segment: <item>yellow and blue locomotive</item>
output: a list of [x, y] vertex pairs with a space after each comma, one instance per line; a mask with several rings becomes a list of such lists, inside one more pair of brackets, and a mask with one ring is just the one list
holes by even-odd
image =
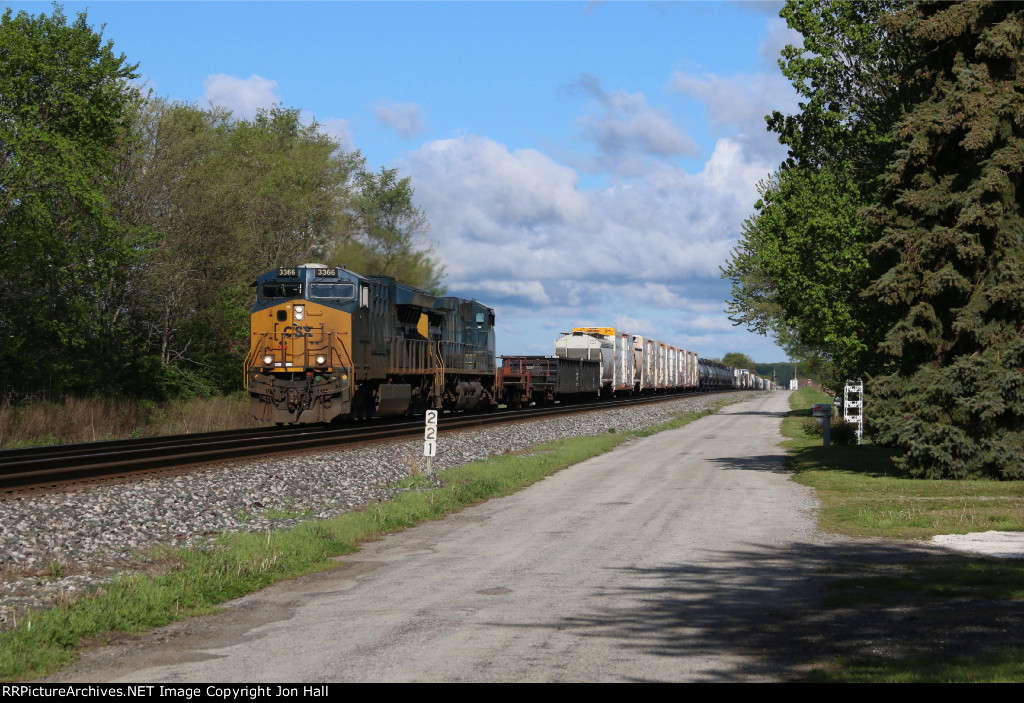
[[260, 276], [256, 283], [256, 302], [251, 312], [251, 347], [244, 365], [252, 415], [262, 421], [281, 423], [325, 422], [337, 419], [400, 415], [427, 409], [465, 410], [496, 403], [494, 311], [477, 301], [435, 296], [382, 276], [364, 276], [339, 268], [312, 263], [290, 268], [279, 268]]

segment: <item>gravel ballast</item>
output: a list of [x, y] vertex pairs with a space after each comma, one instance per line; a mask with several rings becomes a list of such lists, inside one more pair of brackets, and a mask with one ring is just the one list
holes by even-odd
[[[220, 533], [236, 531], [262, 531], [291, 526], [301, 521], [328, 518], [396, 495], [398, 482], [423, 469], [422, 440], [389, 442], [367, 448], [268, 459], [180, 476], [78, 490], [72, 492], [0, 501], [0, 627], [11, 624], [17, 611], [48, 606], [56, 600], [80, 593], [144, 563], [144, 554], [156, 546], [202, 546]], [[683, 397], [673, 401], [441, 434], [432, 468], [439, 470], [561, 438], [634, 431], [662, 423], [684, 412], [702, 411], [721, 399], [721, 395]]]

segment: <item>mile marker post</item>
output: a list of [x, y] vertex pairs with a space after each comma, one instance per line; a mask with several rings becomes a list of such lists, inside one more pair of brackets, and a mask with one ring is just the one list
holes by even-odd
[[436, 454], [438, 411], [433, 409], [425, 411], [425, 423], [424, 446], [423, 454], [427, 462], [426, 474], [433, 477], [432, 463], [432, 459]]

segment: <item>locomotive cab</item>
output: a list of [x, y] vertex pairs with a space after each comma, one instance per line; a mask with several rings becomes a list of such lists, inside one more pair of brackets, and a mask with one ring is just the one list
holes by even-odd
[[360, 278], [342, 269], [311, 264], [297, 267], [282, 267], [261, 276], [256, 283], [256, 301], [250, 315], [251, 331], [250, 350], [246, 360], [246, 386], [250, 393], [250, 411], [260, 420], [278, 422], [326, 422], [350, 412], [354, 365], [352, 321], [357, 314], [362, 287]]

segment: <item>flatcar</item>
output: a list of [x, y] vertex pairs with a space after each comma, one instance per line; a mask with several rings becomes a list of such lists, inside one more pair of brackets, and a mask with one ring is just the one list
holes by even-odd
[[426, 409], [464, 410], [496, 403], [494, 310], [475, 300], [435, 296], [383, 276], [363, 276], [345, 269], [317, 264], [306, 264], [269, 271], [256, 280], [256, 300], [250, 314], [251, 340], [245, 363], [246, 387], [250, 395], [250, 411], [258, 420], [280, 423], [326, 422], [338, 419], [401, 415]]

